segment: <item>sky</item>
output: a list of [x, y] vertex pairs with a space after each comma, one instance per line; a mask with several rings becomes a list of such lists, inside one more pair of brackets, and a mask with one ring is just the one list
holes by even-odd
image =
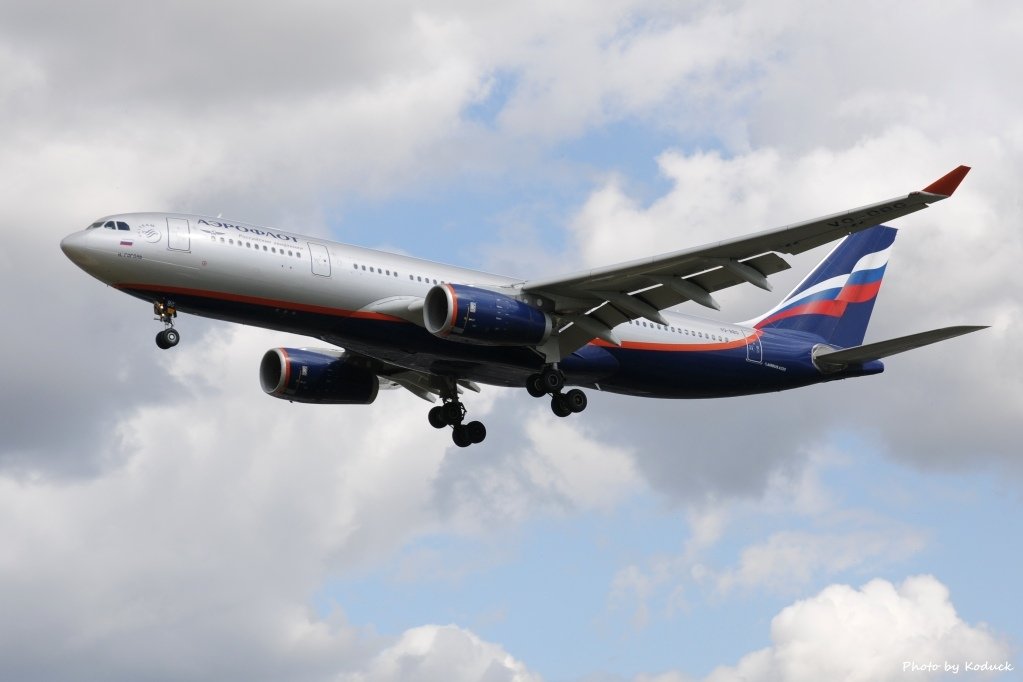
[[[1023, 8], [1012, 2], [668, 2], [657, 0], [478, 2], [63, 2], [0, 0], [0, 286], [2, 381], [0, 420], [0, 680], [38, 680], [440, 680], [630, 682], [1014, 680], [1023, 659], [1021, 500], [1023, 415], [1021, 194], [1023, 171]], [[61, 254], [59, 240], [106, 214], [145, 210], [211, 214], [521, 277], [548, 275], [699, 245], [919, 190], [961, 163], [974, 167], [953, 198], [904, 219], [867, 338], [868, 342], [954, 324], [990, 324], [986, 331], [889, 359], [883, 375], [764, 396], [706, 401], [642, 400], [592, 392], [586, 413], [561, 421], [523, 391], [486, 387], [466, 404], [488, 427], [487, 443], [462, 451], [426, 423], [427, 404], [407, 392], [385, 391], [373, 406], [296, 406], [264, 396], [257, 383], [258, 360], [268, 347], [308, 345], [308, 339], [180, 316], [181, 346], [159, 352], [150, 308], [91, 279]], [[770, 308], [824, 253], [815, 250], [775, 277], [775, 294], [744, 286], [718, 294], [723, 321], [744, 320]]]

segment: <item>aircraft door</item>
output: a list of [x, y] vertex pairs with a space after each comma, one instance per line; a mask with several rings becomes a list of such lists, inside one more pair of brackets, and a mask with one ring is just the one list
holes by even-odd
[[331, 275], [331, 269], [329, 257], [327, 249], [324, 245], [312, 243], [308, 243], [311, 256], [312, 270], [313, 274], [328, 277]]
[[763, 364], [763, 348], [760, 336], [754, 329], [751, 334], [745, 337], [746, 343], [747, 361], [758, 364]]
[[190, 237], [189, 222], [187, 219], [175, 218], [167, 218], [168, 234], [168, 247], [173, 250], [190, 251]]

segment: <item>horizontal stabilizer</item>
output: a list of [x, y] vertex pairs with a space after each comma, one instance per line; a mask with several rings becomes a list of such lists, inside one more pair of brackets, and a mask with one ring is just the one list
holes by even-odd
[[879, 359], [987, 328], [986, 326], [954, 326], [919, 333], [879, 342], [838, 350], [822, 350], [814, 354], [814, 361], [819, 367], [830, 369], [840, 369], [851, 364], [859, 364]]

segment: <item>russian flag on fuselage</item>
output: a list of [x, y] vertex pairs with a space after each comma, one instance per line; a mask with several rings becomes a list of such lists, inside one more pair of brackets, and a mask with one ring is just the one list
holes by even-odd
[[755, 321], [756, 328], [793, 329], [815, 334], [832, 344], [847, 347], [861, 344], [885, 271], [897, 231], [887, 226], [877, 226], [854, 234], [846, 238], [777, 306]]

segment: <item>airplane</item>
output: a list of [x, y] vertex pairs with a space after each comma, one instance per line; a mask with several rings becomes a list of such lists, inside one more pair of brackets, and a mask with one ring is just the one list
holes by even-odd
[[[952, 195], [971, 168], [962, 165], [921, 190], [819, 218], [697, 247], [563, 275], [528, 279], [501, 276], [221, 218], [171, 213], [130, 213], [103, 217], [60, 241], [63, 253], [90, 275], [123, 292], [151, 303], [162, 329], [155, 338], [159, 349], [169, 349], [181, 340], [173, 321], [179, 312], [317, 338], [332, 348], [273, 348], [264, 353], [258, 371], [261, 388], [271, 396], [298, 403], [373, 404], [381, 388], [403, 388], [435, 404], [427, 414], [434, 428], [451, 428], [453, 442], [461, 448], [484, 441], [487, 428], [479, 421], [466, 421], [463, 390], [480, 391], [480, 384], [525, 388], [534, 398], [549, 396], [552, 412], [560, 418], [584, 411], [588, 401], [582, 388], [641, 397], [706, 398], [766, 393], [883, 372], [882, 358], [985, 328], [981, 326], [952, 326], [864, 345], [866, 330], [896, 235], [895, 228], [879, 224], [923, 209]], [[778, 304], [756, 319], [734, 324], [669, 310], [687, 301], [719, 311], [713, 292], [744, 283], [771, 291], [768, 277], [791, 267], [781, 254], [795, 255], [840, 239], [838, 245]]]

